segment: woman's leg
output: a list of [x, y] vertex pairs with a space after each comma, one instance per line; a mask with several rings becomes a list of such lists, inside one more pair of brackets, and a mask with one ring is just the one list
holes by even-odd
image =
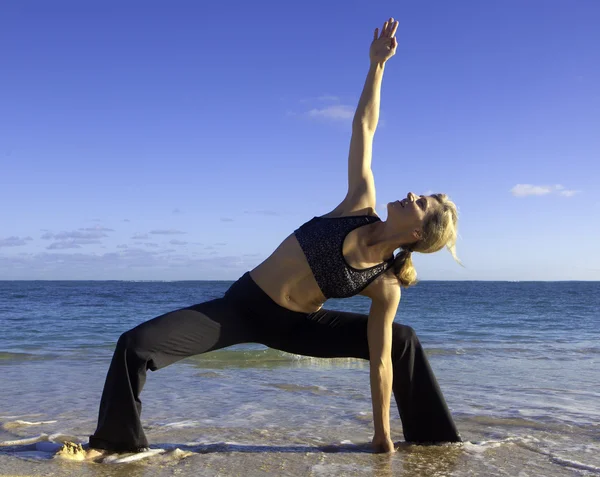
[[147, 369], [154, 371], [167, 366], [186, 357], [225, 347], [242, 342], [253, 341], [253, 334], [250, 324], [235, 308], [232, 300], [225, 297], [168, 313], [148, 321], [122, 334], [118, 341], [107, 375], [99, 409], [98, 425], [94, 435], [90, 436], [90, 447], [115, 451], [135, 451], [149, 446], [140, 421], [142, 405], [139, 397], [145, 382]]
[[[442, 393], [423, 349], [413, 329], [407, 326], [393, 323], [392, 359], [393, 365], [393, 391], [403, 425], [404, 436], [407, 442], [424, 443], [459, 442], [460, 438]], [[343, 357], [353, 357], [369, 360], [367, 333], [368, 315], [322, 309], [315, 313], [307, 315], [303, 318], [299, 316], [277, 320], [269, 320], [269, 333], [264, 344], [283, 351], [303, 355], [326, 358]]]

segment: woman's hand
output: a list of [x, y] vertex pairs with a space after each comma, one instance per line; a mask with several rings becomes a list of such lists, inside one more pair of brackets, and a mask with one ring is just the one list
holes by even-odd
[[375, 29], [374, 35], [374, 39], [370, 47], [370, 58], [372, 63], [376, 63], [383, 64], [396, 53], [397, 41], [395, 37], [395, 34], [398, 27], [398, 22], [391, 18], [385, 22], [380, 33], [378, 28]]
[[374, 452], [377, 453], [388, 453], [395, 452], [394, 442], [391, 440], [389, 436], [384, 436], [380, 437], [376, 436], [373, 439], [371, 444]]

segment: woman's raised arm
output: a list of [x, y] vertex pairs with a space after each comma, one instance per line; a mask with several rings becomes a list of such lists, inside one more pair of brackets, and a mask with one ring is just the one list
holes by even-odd
[[373, 41], [370, 48], [370, 67], [353, 120], [348, 165], [348, 191], [345, 201], [363, 207], [375, 207], [375, 192], [374, 181], [371, 166], [373, 140], [379, 117], [381, 86], [385, 64], [395, 53], [397, 45], [395, 34], [399, 23], [391, 18], [385, 22], [381, 31], [375, 29]]

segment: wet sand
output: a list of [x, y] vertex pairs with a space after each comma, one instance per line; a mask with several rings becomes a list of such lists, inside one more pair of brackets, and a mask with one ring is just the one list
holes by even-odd
[[576, 462], [560, 461], [528, 444], [528, 438], [487, 439], [483, 434], [471, 433], [468, 437], [472, 442], [438, 446], [418, 446], [397, 442], [398, 450], [392, 454], [372, 454], [368, 441], [328, 442], [324, 439], [307, 436], [289, 436], [284, 429], [243, 430], [243, 437], [240, 429], [204, 429], [215, 437], [238, 435], [237, 441], [225, 440], [196, 441], [198, 429], [161, 429], [152, 430], [152, 448], [161, 452], [141, 460], [127, 463], [130, 454], [110, 455], [97, 461], [74, 461], [47, 451], [52, 445], [47, 439], [37, 444], [33, 443], [4, 448], [0, 454], [0, 476], [80, 476], [84, 477], [209, 476], [333, 476], [362, 477], [507, 475], [525, 477], [530, 476], [599, 475], [600, 469], [590, 466], [578, 466]]

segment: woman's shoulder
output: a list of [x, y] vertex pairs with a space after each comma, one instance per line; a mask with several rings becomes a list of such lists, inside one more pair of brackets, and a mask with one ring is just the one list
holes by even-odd
[[391, 268], [380, 275], [358, 294], [366, 296], [374, 300], [389, 302], [399, 302], [401, 295], [401, 289], [400, 282], [394, 274]]
[[317, 217], [320, 218], [333, 218], [356, 217], [364, 217], [366, 216], [375, 218], [380, 219], [376, 212], [374, 208], [370, 207], [360, 208], [362, 209], [352, 208], [344, 208], [341, 204], [333, 210], [325, 214]]

